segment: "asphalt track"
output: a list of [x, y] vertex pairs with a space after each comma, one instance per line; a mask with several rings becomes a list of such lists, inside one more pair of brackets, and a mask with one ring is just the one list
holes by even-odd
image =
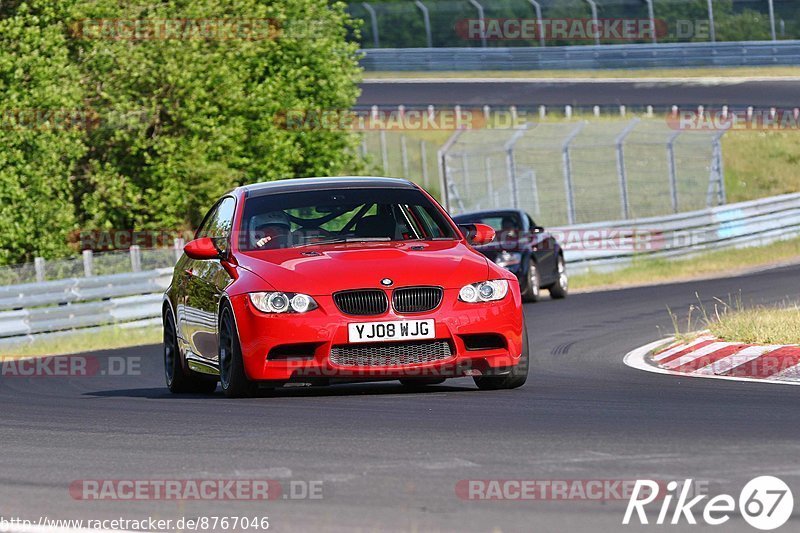
[[[422, 393], [406, 392], [395, 382], [286, 390], [256, 399], [227, 400], [218, 391], [213, 397], [171, 396], [164, 388], [159, 346], [108, 352], [113, 356], [142, 357], [141, 376], [50, 378], [5, 377], [0, 383], [0, 516], [29, 518], [171, 518], [216, 515], [268, 516], [273, 531], [649, 531], [707, 531], [702, 526], [622, 527], [623, 502], [464, 501], [455, 495], [456, 482], [467, 479], [693, 479], [710, 483], [712, 492], [737, 495], [746, 481], [758, 475], [779, 475], [800, 498], [800, 387], [673, 377], [643, 372], [623, 365], [624, 354], [671, 331], [668, 308], [685, 313], [700, 295], [703, 301], [739, 295], [747, 305], [798, 299], [800, 264], [739, 277], [569, 296], [564, 302], [547, 300], [525, 307], [533, 347], [531, 377], [524, 387], [515, 391], [479, 392], [468, 378], [451, 381]], [[69, 496], [69, 482], [82, 479], [194, 479], [199, 478], [262, 478], [324, 481], [323, 500], [251, 502], [245, 501], [80, 501]], [[754, 531], [739, 517], [715, 531]], [[798, 531], [800, 518], [797, 513], [781, 531]]]
[[677, 79], [665, 81], [643, 79], [637, 80], [512, 80], [388, 80], [364, 81], [361, 85], [362, 94], [358, 100], [359, 105], [402, 105], [410, 106], [439, 105], [514, 105], [528, 107], [543, 105], [571, 105], [580, 107], [619, 105], [665, 108], [675, 105], [684, 107], [699, 105], [768, 108], [774, 106], [780, 108], [792, 108], [800, 106], [800, 80], [733, 79], [715, 78], [711, 79]]

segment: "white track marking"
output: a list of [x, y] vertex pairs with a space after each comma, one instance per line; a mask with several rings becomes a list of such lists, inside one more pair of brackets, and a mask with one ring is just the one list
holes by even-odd
[[680, 344], [655, 356], [653, 361], [660, 361], [678, 353], [679, 352], [692, 347], [700, 343], [711, 339], [713, 337], [705, 336], [701, 336], [696, 339], [688, 344]]
[[747, 347], [726, 357], [716, 361], [695, 371], [694, 373], [704, 375], [716, 375], [725, 373], [737, 367], [747, 363], [762, 356], [763, 355], [781, 347], [780, 345], [767, 345], [763, 346], [753, 346]]
[[710, 344], [663, 364], [662, 367], [669, 369], [674, 369], [717, 351], [730, 346], [738, 344], [739, 343], [721, 342], [714, 342]]
[[653, 351], [660, 347], [673, 341], [673, 338], [663, 340], [659, 340], [636, 349], [626, 354], [623, 360], [624, 364], [632, 368], [654, 373], [671, 375], [685, 378], [712, 379], [761, 383], [791, 385], [800, 385], [800, 381], [794, 381], [780, 380], [769, 378], [761, 379], [730, 376], [708, 375], [702, 375], [683, 373], [661, 368], [647, 362], [646, 357]]
[[773, 376], [779, 378], [789, 381], [795, 381], [800, 382], [800, 364], [787, 368]]

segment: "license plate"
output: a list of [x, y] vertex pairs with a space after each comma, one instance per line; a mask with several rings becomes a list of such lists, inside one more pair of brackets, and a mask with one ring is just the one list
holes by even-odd
[[411, 320], [382, 322], [352, 323], [348, 324], [349, 343], [378, 342], [414, 339], [435, 339], [435, 324], [433, 319], [427, 320]]

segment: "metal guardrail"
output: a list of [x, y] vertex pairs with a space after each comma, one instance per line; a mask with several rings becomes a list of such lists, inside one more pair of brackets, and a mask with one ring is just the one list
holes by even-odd
[[[685, 257], [706, 251], [767, 244], [783, 239], [800, 236], [800, 193], [796, 193], [668, 216], [569, 226], [552, 230], [562, 238], [570, 274], [619, 269], [631, 264], [636, 258], [657, 257]], [[24, 284], [0, 287], [0, 344], [7, 344], [46, 335], [60, 335], [70, 330], [112, 324], [122, 326], [159, 324], [162, 294], [168, 285], [172, 272], [171, 267], [142, 272]]]
[[94, 326], [120, 324], [160, 317], [163, 290], [169, 285], [173, 268], [162, 268], [148, 271], [83, 278], [71, 278], [62, 280], [0, 287], [0, 339], [17, 338]]
[[[745, 39], [774, 41], [798, 38], [798, 24], [796, 0], [473, 0], [407, 0], [403, 1], [371, 0], [348, 2], [347, 12], [360, 23], [360, 31], [350, 36], [364, 48], [405, 48], [426, 46], [439, 48], [457, 46], [490, 47], [501, 45], [514, 46], [534, 46], [604, 44], [620, 42], [659, 43], [694, 42], [731, 42]], [[620, 24], [624, 23], [626, 30], [618, 32]]]
[[668, 68], [722, 66], [726, 67], [747, 66], [800, 65], [800, 40], [784, 41], [718, 42], [601, 45], [549, 47], [465, 48], [408, 48], [364, 49], [361, 63], [366, 71], [429, 71], [589, 69], [642, 68]]
[[[557, 236], [566, 236], [565, 258], [572, 274], [618, 270], [632, 264], [636, 259], [688, 257], [710, 251], [770, 244], [777, 241], [800, 236], [800, 192], [769, 198], [720, 206], [702, 210], [661, 217], [642, 218], [633, 220], [583, 224], [555, 230]], [[577, 235], [572, 239], [577, 245], [570, 245], [570, 235]]]

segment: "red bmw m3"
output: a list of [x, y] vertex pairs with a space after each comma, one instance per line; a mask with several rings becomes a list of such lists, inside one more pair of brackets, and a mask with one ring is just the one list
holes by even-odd
[[253, 396], [260, 388], [272, 388], [291, 383], [322, 385], [345, 381], [398, 380], [410, 387], [438, 384], [451, 377], [471, 376], [480, 389], [510, 389], [523, 385], [528, 374], [528, 347], [518, 282], [513, 274], [489, 261], [472, 247], [492, 241], [493, 229], [480, 223], [458, 227], [441, 206], [425, 191], [411, 182], [402, 179], [349, 177], [296, 179], [243, 186], [225, 195], [212, 207], [178, 262], [163, 301], [164, 357], [167, 387], [173, 392], [214, 392], [218, 381], [227, 397]]

